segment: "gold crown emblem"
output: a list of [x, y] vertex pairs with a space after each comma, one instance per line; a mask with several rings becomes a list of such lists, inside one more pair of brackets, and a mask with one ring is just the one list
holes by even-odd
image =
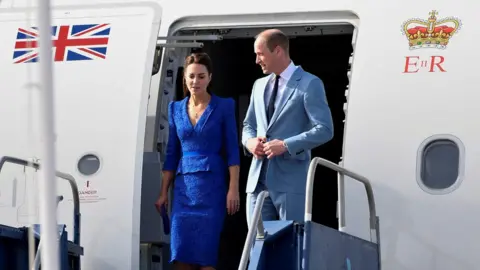
[[402, 31], [409, 41], [410, 50], [424, 48], [430, 48], [445, 49], [453, 35], [460, 30], [461, 22], [459, 19], [451, 17], [438, 20], [436, 16], [438, 12], [434, 10], [428, 14], [431, 16], [426, 20], [414, 18], [407, 21], [402, 25]]

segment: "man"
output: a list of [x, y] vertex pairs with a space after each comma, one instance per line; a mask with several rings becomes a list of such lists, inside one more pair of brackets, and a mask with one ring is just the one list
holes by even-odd
[[319, 78], [305, 71], [299, 66], [295, 66], [289, 55], [289, 39], [280, 30], [270, 29], [259, 34], [256, 38], [254, 45], [256, 56], [256, 62], [267, 76], [259, 79], [254, 83], [249, 106], [245, 117], [242, 135], [242, 143], [246, 149], [246, 153], [253, 155], [247, 183], [247, 220], [249, 224], [255, 205], [258, 194], [264, 190], [268, 190], [270, 196], [265, 200], [262, 210], [263, 220], [294, 220], [301, 223], [304, 219], [305, 188], [308, 169], [311, 159], [311, 154], [310, 150], [331, 140], [333, 136], [333, 128], [331, 112], [327, 102], [323, 83]]

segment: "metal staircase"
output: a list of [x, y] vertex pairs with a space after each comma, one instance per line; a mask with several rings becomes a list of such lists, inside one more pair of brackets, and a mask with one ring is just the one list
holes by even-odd
[[[342, 269], [351, 270], [380, 270], [379, 218], [376, 213], [373, 191], [369, 180], [364, 177], [326, 160], [317, 157], [312, 160], [309, 169], [307, 179], [304, 223], [302, 224], [292, 221], [269, 221], [263, 222], [261, 216], [261, 209], [265, 199], [269, 194], [265, 191], [259, 194], [247, 236], [240, 263], [239, 270], [246, 270], [248, 265], [248, 270], [338, 270]], [[312, 204], [314, 175], [318, 164], [339, 172], [339, 231], [319, 224], [312, 221]], [[366, 190], [370, 214], [370, 242], [341, 231], [345, 227], [344, 204], [343, 183], [345, 175], [363, 184]]]
[[[33, 233], [34, 245], [35, 250], [37, 250], [34, 263], [32, 270], [36, 270], [41, 269], [40, 258], [41, 246], [40, 232], [41, 228], [39, 224], [34, 224], [30, 227], [24, 227], [16, 228], [4, 225], [0, 225], [0, 269], [29, 270], [29, 233]], [[59, 224], [57, 228], [60, 254], [60, 270], [80, 270], [80, 259], [83, 254], [83, 248], [80, 244], [80, 204], [78, 188], [74, 177], [69, 174], [60, 172], [56, 172], [56, 176], [69, 182], [72, 191], [74, 207], [73, 212], [74, 227], [73, 228], [73, 242], [68, 240], [68, 233], [64, 224]], [[13, 157], [4, 156], [0, 160], [0, 173], [5, 163], [11, 163], [23, 166], [31, 167], [37, 170], [40, 169], [40, 164]], [[63, 196], [58, 196], [58, 203], [63, 200]]]
[[[240, 262], [239, 270], [335, 270], [339, 269], [352, 270], [381, 270], [380, 262], [379, 221], [376, 212], [373, 191], [368, 179], [324, 159], [314, 158], [310, 165], [307, 178], [304, 221], [300, 223], [296, 221], [262, 221], [261, 210], [265, 198], [270, 195], [266, 191], [259, 193]], [[312, 204], [314, 175], [318, 164], [339, 172], [339, 229], [335, 230], [312, 221]], [[39, 236], [40, 227], [35, 224], [30, 227], [17, 228], [0, 225], [0, 269], [8, 269], [29, 270], [28, 234], [33, 233], [35, 241], [34, 247], [38, 250], [36, 261], [41, 251], [41, 240]], [[365, 186], [370, 212], [370, 242], [359, 238], [342, 231], [345, 226], [344, 207], [343, 183], [345, 175], [361, 183]], [[69, 182], [73, 193], [74, 209], [74, 215], [73, 242], [68, 241], [68, 234], [63, 224], [58, 226], [58, 238], [60, 250], [61, 270], [80, 270], [80, 258], [83, 254], [83, 249], [80, 245], [80, 206], [78, 189], [74, 178], [68, 174], [57, 172], [56, 176]], [[0, 161], [0, 173], [5, 163], [11, 163], [41, 169], [39, 164], [12, 157], [2, 157]], [[42, 269], [38, 264], [32, 269]]]

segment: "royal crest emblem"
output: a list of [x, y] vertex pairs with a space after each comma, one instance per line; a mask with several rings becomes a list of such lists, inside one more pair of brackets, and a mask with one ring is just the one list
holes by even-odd
[[439, 19], [437, 18], [438, 12], [434, 10], [428, 14], [431, 16], [426, 20], [416, 18], [408, 20], [402, 24], [402, 31], [408, 40], [410, 50], [425, 48], [430, 48], [445, 49], [454, 35], [461, 29], [461, 22], [458, 18], [451, 17]]

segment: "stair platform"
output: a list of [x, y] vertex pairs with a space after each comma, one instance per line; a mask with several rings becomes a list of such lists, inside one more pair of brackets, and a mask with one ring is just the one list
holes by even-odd
[[[295, 241], [297, 237], [296, 236], [295, 227], [293, 221], [264, 221], [265, 235], [265, 239], [257, 239], [254, 244], [250, 257], [249, 270], [261, 270], [274, 269], [278, 270], [283, 269], [288, 269], [292, 270], [297, 269], [295, 265], [297, 260], [298, 255]], [[278, 260], [271, 260], [277, 257], [282, 259]]]
[[314, 270], [338, 270], [342, 269], [349, 270], [380, 270], [380, 265], [378, 245], [369, 241], [362, 239], [323, 225], [309, 221], [305, 225], [303, 259], [303, 269]]
[[[28, 233], [29, 227], [22, 227], [18, 228], [2, 225], [0, 223], [0, 269], [23, 270], [29, 270], [28, 243]], [[83, 254], [83, 247], [77, 245], [68, 240], [68, 233], [65, 229], [66, 225], [58, 225], [57, 228], [59, 239], [60, 258], [61, 264], [60, 270], [80, 270], [80, 258]], [[40, 240], [40, 228], [37, 224], [33, 225], [33, 230], [35, 242], [35, 250], [37, 251]]]
[[292, 221], [264, 221], [264, 227], [267, 235], [262, 239], [256, 239], [252, 250], [250, 256], [249, 270], [351, 270], [380, 270], [378, 247], [377, 244], [362, 239], [337, 230], [310, 221], [303, 224], [299, 224]]

